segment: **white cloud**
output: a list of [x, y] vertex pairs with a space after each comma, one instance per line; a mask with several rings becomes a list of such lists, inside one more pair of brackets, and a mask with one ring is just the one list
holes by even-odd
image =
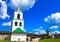
[[38, 31], [44, 27], [40, 27], [38, 28], [33, 29], [33, 31]]
[[46, 31], [42, 30], [38, 30], [40, 31], [35, 32], [35, 34], [46, 34]]
[[45, 18], [44, 21], [48, 21], [48, 18]]
[[35, 32], [35, 34], [39, 34], [39, 32]]
[[24, 29], [25, 32], [28, 32], [26, 31], [28, 30]]
[[5, 22], [1, 25], [4, 26], [11, 26], [11, 21], [9, 22]]
[[60, 34], [60, 31], [56, 30], [57, 31], [53, 31], [52, 34]]
[[50, 29], [56, 29], [60, 26], [55, 25], [55, 26], [50, 27]]
[[49, 16], [44, 19], [44, 21], [52, 24], [60, 24], [60, 13], [58, 12], [54, 13], [51, 13], [53, 14]]
[[40, 27], [41, 30], [43, 27]]
[[18, 7], [18, 4], [23, 11], [24, 11], [28, 9], [33, 7], [36, 0], [10, 0], [10, 3], [8, 5], [10, 8], [15, 9]]
[[35, 33], [36, 34], [46, 34], [46, 31], [42, 29], [44, 27], [41, 27], [37, 28], [33, 29], [33, 30]]
[[9, 18], [10, 17], [7, 13], [7, 6], [5, 1], [0, 0], [1, 5], [0, 10], [0, 18], [5, 19], [7, 16]]
[[46, 31], [42, 29], [33, 29], [34, 32], [35, 30], [35, 34], [46, 34]]
[[46, 31], [45, 30], [41, 30], [40, 29], [39, 34], [46, 34]]
[[33, 31], [39, 31], [40, 29], [38, 27], [37, 29], [33, 29]]

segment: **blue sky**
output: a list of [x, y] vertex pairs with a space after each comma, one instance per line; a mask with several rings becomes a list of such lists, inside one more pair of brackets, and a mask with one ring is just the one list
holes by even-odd
[[[45, 34], [47, 29], [50, 29], [50, 32], [53, 33], [60, 33], [60, 0], [37, 0], [33, 5], [31, 8], [27, 7], [26, 10], [23, 10], [21, 9], [23, 13], [24, 17], [24, 29], [27, 31], [25, 32], [30, 32], [38, 34]], [[8, 9], [7, 10], [5, 13], [7, 14], [4, 14], [4, 11], [2, 12], [0, 8], [0, 13], [1, 13], [0, 16], [0, 31], [11, 31], [11, 23], [14, 13], [14, 11], [17, 9], [13, 9], [13, 6], [12, 8], [9, 6], [5, 8], [3, 6], [3, 10], [4, 10]], [[9, 0], [2, 0], [6, 2], [6, 4], [7, 6], [10, 1], [11, 0]], [[0, 3], [0, 7], [1, 9], [1, 1]], [[25, 9], [24, 6], [23, 9]], [[28, 9], [27, 10], [27, 8], [28, 8]]]

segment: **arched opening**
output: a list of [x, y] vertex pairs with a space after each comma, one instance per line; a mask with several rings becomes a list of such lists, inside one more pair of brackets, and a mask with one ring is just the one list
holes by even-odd
[[28, 41], [28, 38], [26, 38], [26, 41]]
[[17, 26], [17, 22], [15, 22], [15, 26]]
[[21, 23], [20, 21], [19, 26], [22, 26], [22, 22]]
[[17, 17], [17, 19], [20, 19], [20, 14], [18, 14]]

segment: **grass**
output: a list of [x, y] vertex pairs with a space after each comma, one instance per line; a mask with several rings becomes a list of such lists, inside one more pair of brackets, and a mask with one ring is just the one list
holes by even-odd
[[[42, 39], [44, 40], [40, 40], [40, 42], [60, 42], [60, 39]], [[0, 40], [0, 42], [12, 42], [10, 41], [4, 40]]]
[[10, 41], [4, 40], [0, 40], [0, 42], [12, 42]]
[[45, 40], [40, 40], [40, 42], [60, 42], [60, 39], [43, 39]]

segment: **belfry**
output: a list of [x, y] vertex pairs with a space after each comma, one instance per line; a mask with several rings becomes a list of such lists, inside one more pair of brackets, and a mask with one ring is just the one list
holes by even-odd
[[11, 41], [18, 41], [20, 38], [20, 41], [26, 41], [26, 35], [24, 29], [24, 23], [23, 14], [19, 8], [18, 9], [18, 10], [14, 12], [14, 16], [12, 22], [12, 32], [11, 37]]

